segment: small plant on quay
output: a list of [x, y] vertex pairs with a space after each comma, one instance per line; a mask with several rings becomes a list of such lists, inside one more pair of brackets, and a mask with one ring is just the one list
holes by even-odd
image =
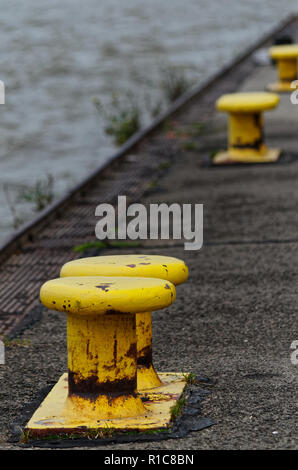
[[145, 95], [141, 101], [136, 98], [136, 94], [129, 91], [125, 93], [113, 92], [109, 103], [105, 104], [97, 97], [93, 97], [93, 103], [99, 113], [105, 121], [105, 133], [113, 137], [115, 145], [122, 145], [131, 137], [140, 130], [142, 120], [146, 119], [146, 112], [153, 118], [159, 116], [165, 107], [166, 103], [171, 104], [176, 100], [184, 93], [192, 87], [193, 81], [189, 79], [184, 69], [171, 64], [162, 67], [159, 72], [160, 78], [156, 83], [146, 80], [154, 91], [154, 97], [147, 93]]
[[54, 197], [53, 187], [54, 185], [54, 177], [50, 174], [44, 179], [39, 180], [32, 186], [27, 185], [20, 188], [18, 196], [18, 200], [28, 202], [33, 204], [34, 210], [38, 212], [42, 210], [49, 204], [53, 201]]
[[16, 207], [16, 202], [12, 196], [11, 194], [11, 190], [10, 186], [6, 183], [4, 184], [3, 185], [3, 190], [7, 206], [11, 214], [12, 218], [12, 224], [14, 229], [18, 229], [24, 222], [24, 220], [22, 216], [20, 216]]
[[191, 372], [192, 373], [188, 373], [182, 374], [184, 379], [188, 385], [192, 385], [197, 383], [196, 376], [195, 374]]
[[115, 433], [115, 429], [106, 425], [105, 428], [97, 429], [89, 428], [86, 437], [91, 440], [100, 439], [107, 439], [113, 437], [114, 433]]
[[178, 99], [180, 96], [190, 89], [193, 84], [191, 80], [187, 76], [185, 70], [176, 67], [172, 65], [169, 65], [161, 69], [161, 73], [162, 77], [161, 82], [161, 87], [163, 91], [168, 102], [171, 103]]
[[140, 242], [124, 241], [114, 241], [104, 240], [106, 241], [101, 241], [87, 242], [83, 244], [74, 246], [73, 249], [74, 252], [83, 253], [91, 249], [95, 249], [99, 250], [103, 249], [124, 248], [133, 248], [142, 246]]
[[97, 110], [103, 117], [106, 122], [105, 131], [107, 135], [113, 136], [115, 145], [121, 145], [124, 143], [140, 129], [140, 110], [131, 93], [127, 93], [123, 98], [120, 98], [119, 93], [113, 93], [112, 101], [109, 106], [104, 106], [98, 98], [94, 98], [93, 102]]
[[27, 443], [29, 441], [30, 437], [30, 433], [29, 431], [25, 429], [23, 431], [20, 427], [20, 442], [23, 443]]
[[186, 398], [184, 397], [182, 397], [178, 399], [175, 404], [171, 409], [171, 420], [174, 421], [175, 421], [182, 412], [184, 407], [186, 404]]
[[9, 348], [12, 347], [25, 347], [31, 346], [31, 340], [27, 339], [19, 339], [21, 338], [12, 339], [8, 338], [10, 337], [4, 336], [3, 340], [4, 346]]

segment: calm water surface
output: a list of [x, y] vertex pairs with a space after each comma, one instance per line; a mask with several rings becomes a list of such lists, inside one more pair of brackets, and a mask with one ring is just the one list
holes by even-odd
[[[31, 205], [17, 200], [21, 185], [33, 185], [48, 174], [53, 175], [55, 197], [59, 197], [66, 190], [96, 167], [114, 151], [111, 140], [103, 132], [103, 123], [93, 104], [94, 96], [108, 103], [113, 92], [117, 90], [121, 95], [131, 90], [138, 102], [143, 103], [144, 96], [150, 96], [153, 103], [160, 98], [160, 69], [165, 63], [184, 68], [190, 79], [200, 82], [288, 15], [298, 9], [296, 0], [245, 1], [233, 0], [216, 1], [212, 0], [79, 0], [0, 0], [0, 78], [6, 85], [6, 104], [1, 106], [0, 149], [0, 244], [13, 230], [13, 221], [15, 217], [27, 220], [34, 215]], [[143, 124], [149, 120], [145, 112]]]

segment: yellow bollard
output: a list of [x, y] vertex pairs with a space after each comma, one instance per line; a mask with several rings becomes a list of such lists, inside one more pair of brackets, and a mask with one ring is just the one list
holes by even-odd
[[[168, 390], [156, 405], [153, 400], [147, 404], [136, 394], [137, 378], [137, 362], [135, 313], [157, 310], [170, 305], [175, 299], [175, 286], [168, 281], [148, 278], [108, 277], [66, 277], [49, 281], [42, 286], [40, 295], [42, 303], [47, 307], [67, 314], [68, 375], [64, 374], [34, 414], [26, 427], [30, 434], [39, 436], [47, 434], [81, 432], [92, 429], [153, 429], [168, 426], [171, 418], [170, 410], [177, 398], [183, 391], [185, 383], [180, 375], [180, 383], [175, 382], [173, 391], [171, 387], [172, 377], [168, 379]], [[179, 394], [174, 397], [174, 391]]]
[[229, 113], [228, 151], [220, 152], [213, 159], [213, 164], [246, 163], [256, 163], [275, 162], [279, 157], [280, 153], [280, 149], [268, 149], [265, 145], [263, 139], [263, 119], [262, 112], [268, 110], [275, 108], [279, 102], [279, 96], [273, 93], [261, 92], [248, 92], [244, 93], [236, 93], [224, 95], [216, 101], [217, 110]]
[[267, 89], [270, 91], [279, 92], [292, 92], [293, 90], [292, 82], [298, 79], [297, 63], [298, 55], [298, 44], [293, 44], [289, 45], [280, 45], [271, 47], [269, 51], [271, 58], [275, 60], [277, 65], [278, 73], [278, 82], [267, 85]]
[[[175, 285], [181, 284], [187, 280], [188, 276], [188, 269], [184, 262], [176, 258], [164, 256], [139, 254], [141, 255], [118, 255], [83, 258], [66, 263], [62, 268], [60, 274], [61, 277], [83, 276], [126, 276], [158, 278], [168, 280]], [[152, 360], [152, 316], [151, 311], [141, 313], [137, 313], [136, 318], [137, 344], [137, 387], [139, 391], [161, 386], [162, 382], [159, 377], [154, 368]]]

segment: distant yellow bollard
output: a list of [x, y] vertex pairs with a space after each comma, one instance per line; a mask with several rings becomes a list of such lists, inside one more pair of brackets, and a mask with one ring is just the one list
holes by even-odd
[[149, 429], [167, 426], [171, 420], [170, 408], [175, 402], [175, 391], [179, 395], [183, 390], [185, 384], [180, 375], [180, 382], [176, 380], [173, 391], [171, 387], [171, 376], [164, 395], [157, 405], [153, 403], [145, 404], [137, 394], [137, 360], [135, 314], [139, 312], [154, 311], [168, 306], [175, 301], [175, 286], [168, 281], [150, 278], [106, 277], [91, 277], [87, 276], [55, 279], [47, 282], [42, 286], [40, 296], [42, 303], [47, 307], [67, 314], [68, 375], [64, 374], [35, 413], [26, 427], [31, 435], [78, 432], [90, 429], [105, 429], [109, 427], [123, 429]]
[[[168, 280], [175, 285], [181, 284], [187, 280], [188, 276], [188, 268], [182, 260], [172, 257], [153, 255], [135, 254], [137, 255], [122, 255], [102, 256], [83, 258], [66, 263], [62, 268], [60, 274], [61, 277], [82, 276], [125, 276], [158, 278]], [[160, 386], [162, 383], [154, 368], [152, 361], [152, 316], [151, 311], [136, 314], [137, 345], [137, 386], [138, 390], [145, 390]]]
[[280, 45], [274, 46], [269, 49], [269, 53], [272, 59], [276, 61], [278, 72], [278, 82], [267, 85], [267, 89], [270, 91], [279, 92], [289, 92], [293, 91], [292, 82], [298, 79], [298, 70], [297, 66], [298, 52], [298, 44], [292, 44], [288, 45]]
[[217, 110], [229, 113], [229, 122], [228, 151], [220, 152], [213, 159], [213, 164], [244, 163], [256, 163], [275, 162], [279, 157], [280, 153], [280, 149], [268, 149], [265, 145], [263, 139], [263, 119], [262, 112], [275, 108], [279, 102], [279, 96], [273, 93], [261, 92], [246, 92], [242, 93], [236, 93], [224, 95], [216, 101]]

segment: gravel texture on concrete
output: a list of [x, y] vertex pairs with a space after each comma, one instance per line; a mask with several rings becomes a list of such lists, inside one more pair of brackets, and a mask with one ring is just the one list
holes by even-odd
[[[186, 151], [185, 140], [181, 139], [181, 158], [177, 158], [152, 191], [148, 192], [141, 202], [148, 204], [153, 202], [204, 203], [204, 247], [198, 251], [185, 251], [181, 243], [161, 243], [159, 248], [153, 248], [150, 243], [133, 251], [163, 254], [183, 258], [190, 268], [189, 282], [177, 287], [177, 300], [170, 308], [154, 313], [153, 333], [154, 363], [159, 371], [189, 371], [211, 378], [210, 393], [203, 402], [203, 415], [212, 418], [217, 424], [182, 439], [157, 442], [110, 444], [110, 449], [297, 449], [297, 376], [298, 366], [291, 363], [291, 343], [297, 339], [298, 243], [297, 217], [298, 197], [297, 185], [298, 173], [298, 107], [291, 104], [289, 95], [285, 95], [278, 110], [265, 114], [267, 144], [281, 147], [293, 156], [290, 163], [270, 165], [237, 166], [222, 168], [203, 167], [202, 161], [211, 150], [225, 147], [226, 116], [215, 113], [200, 134], [191, 136], [191, 145]], [[43, 309], [41, 319], [19, 337], [23, 343], [6, 347], [6, 365], [0, 369], [0, 449], [18, 448], [17, 444], [9, 443], [10, 427], [16, 423], [24, 405], [35, 399], [39, 391], [55, 382], [66, 369], [66, 322], [64, 315]], [[276, 73], [271, 67], [260, 67], [254, 75], [247, 78], [241, 89], [263, 89]], [[185, 122], [181, 121], [176, 125], [187, 132], [191, 122], [199, 121], [200, 112], [193, 110]]]

